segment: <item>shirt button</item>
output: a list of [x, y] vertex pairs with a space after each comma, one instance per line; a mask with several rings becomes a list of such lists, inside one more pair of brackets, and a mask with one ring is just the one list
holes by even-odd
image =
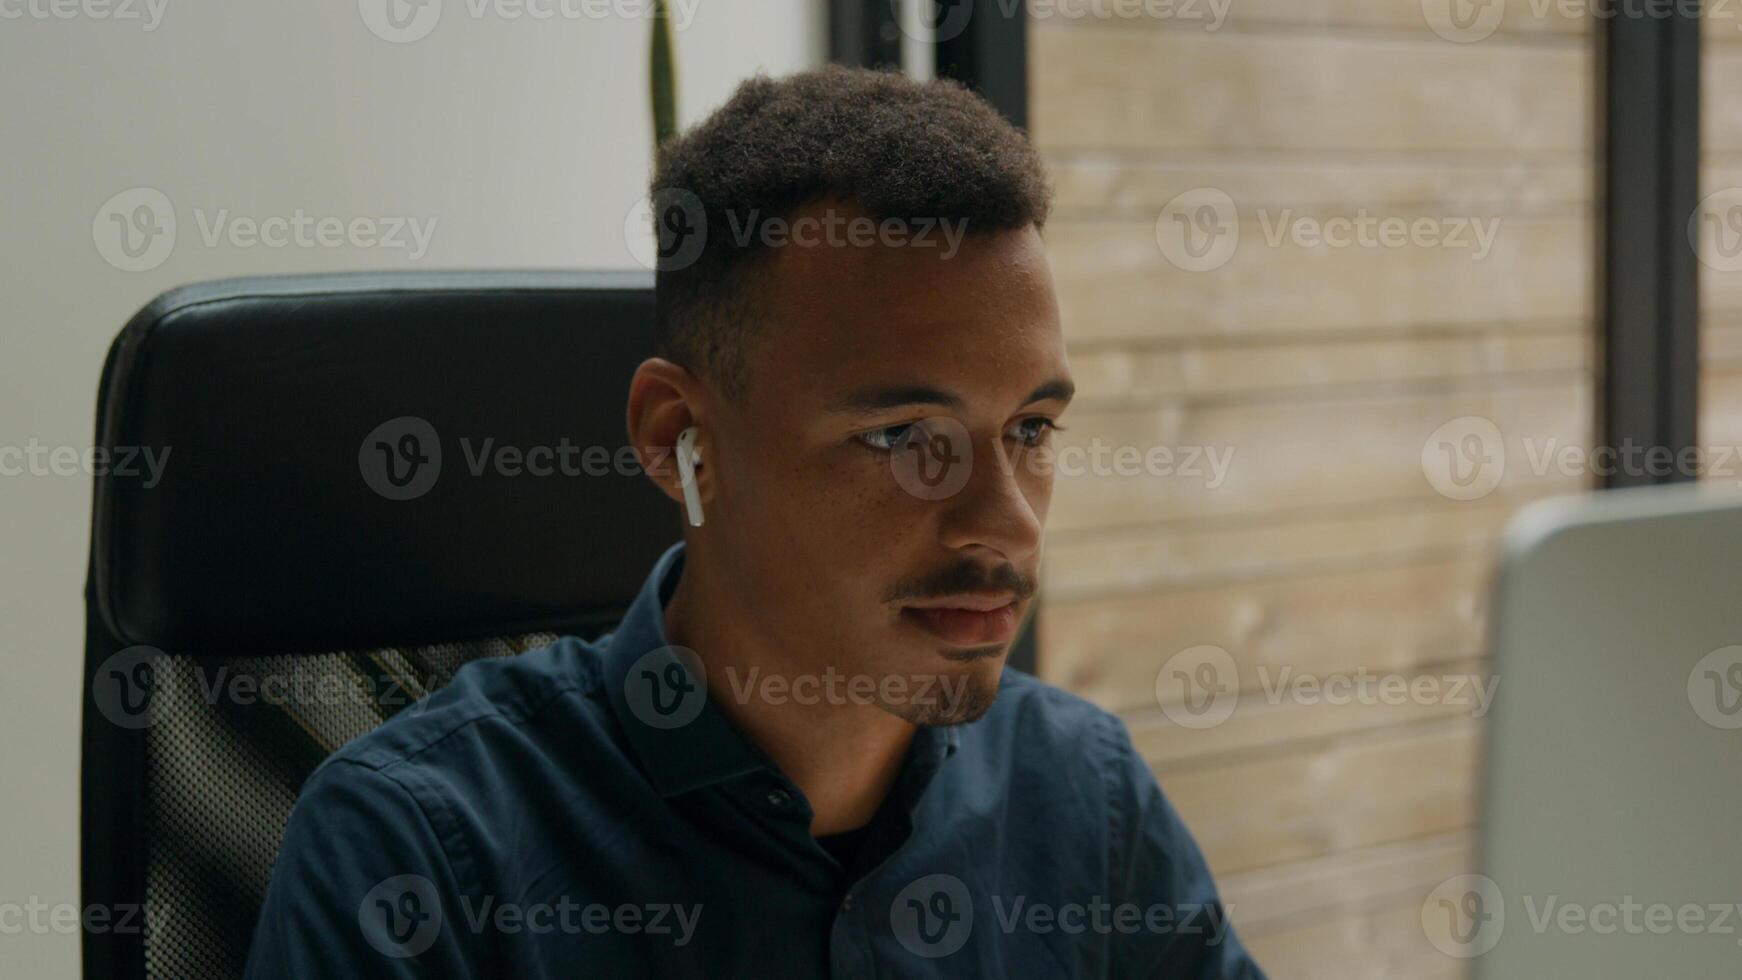
[[765, 798], [770, 806], [777, 808], [785, 807], [791, 801], [791, 795], [785, 790], [776, 788], [768, 792]]
[[844, 912], [850, 912], [854, 905], [854, 895], [850, 892], [843, 897], [841, 904], [841, 910]]

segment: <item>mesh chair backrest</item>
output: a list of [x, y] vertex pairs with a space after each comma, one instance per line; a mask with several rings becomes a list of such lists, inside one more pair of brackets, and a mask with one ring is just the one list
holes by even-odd
[[163, 980], [228, 980], [241, 974], [255, 920], [290, 810], [303, 780], [334, 749], [402, 711], [417, 711], [420, 697], [445, 685], [460, 667], [476, 659], [511, 655], [554, 641], [555, 634], [541, 633], [480, 642], [319, 654], [201, 659], [150, 653], [150, 715], [145, 737], [145, 906], [151, 913], [145, 944], [146, 976]]

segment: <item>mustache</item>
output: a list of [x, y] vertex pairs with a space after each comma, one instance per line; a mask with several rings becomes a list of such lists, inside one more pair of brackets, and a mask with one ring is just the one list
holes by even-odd
[[1033, 578], [1022, 573], [1009, 563], [1003, 563], [988, 570], [968, 559], [939, 571], [897, 586], [885, 599], [891, 603], [906, 599], [927, 599], [968, 592], [991, 591], [1008, 591], [1013, 593], [1017, 600], [1026, 600], [1036, 592], [1037, 584]]

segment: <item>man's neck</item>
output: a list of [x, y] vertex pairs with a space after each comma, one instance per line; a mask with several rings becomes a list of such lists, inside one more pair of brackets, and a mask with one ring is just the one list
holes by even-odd
[[789, 696], [774, 704], [758, 696], [759, 688], [750, 678], [782, 677], [789, 684], [823, 668], [797, 660], [760, 638], [741, 620], [742, 603], [718, 584], [725, 576], [711, 575], [692, 547], [687, 547], [679, 583], [663, 611], [667, 642], [697, 651], [707, 671], [710, 698], [751, 741], [764, 751], [804, 794], [813, 811], [812, 835], [823, 836], [855, 829], [870, 821], [899, 774], [915, 727], [871, 704], [798, 704]]

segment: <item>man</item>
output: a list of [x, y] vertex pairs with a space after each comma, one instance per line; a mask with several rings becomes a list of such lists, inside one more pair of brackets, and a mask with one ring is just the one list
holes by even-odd
[[[1003, 666], [1019, 622], [1034, 596], [1050, 490], [1049, 434], [1073, 393], [1043, 240], [1049, 193], [1034, 150], [983, 101], [954, 84], [834, 68], [745, 84], [725, 107], [661, 152], [654, 197], [663, 260], [657, 278], [657, 354], [636, 370], [627, 404], [628, 435], [655, 482], [692, 516], [683, 541], [663, 555], [618, 629], [593, 644], [571, 637], [516, 658], [471, 664], [424, 706], [343, 747], [310, 778], [293, 812], [258, 926], [248, 976], [629, 977], [1262, 977], [1232, 931], [1199, 851], [1114, 716]], [[694, 448], [678, 467], [663, 464], [678, 445]]]

